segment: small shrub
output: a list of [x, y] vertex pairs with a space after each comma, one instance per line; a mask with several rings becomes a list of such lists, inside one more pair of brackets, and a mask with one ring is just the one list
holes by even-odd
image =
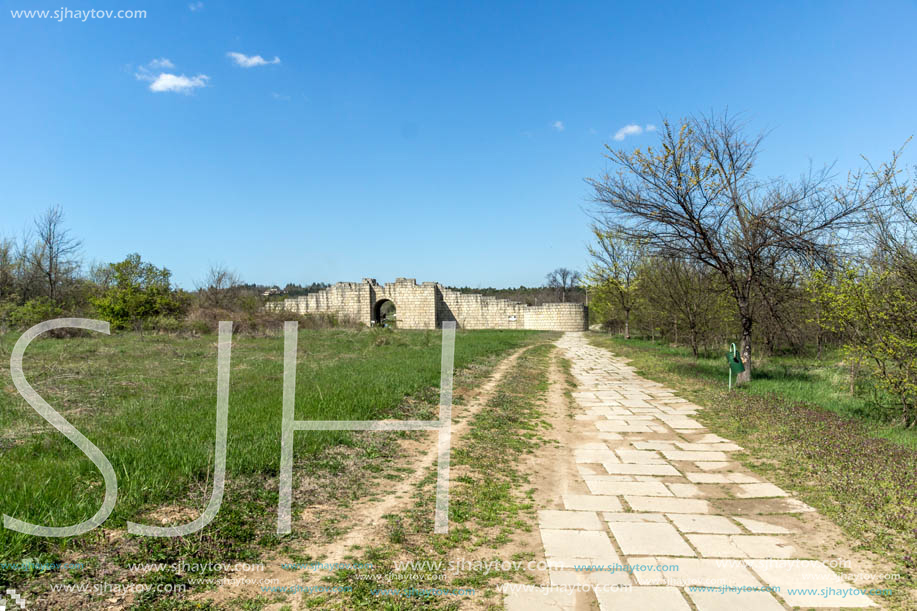
[[21, 329], [26, 329], [42, 322], [62, 316], [62, 309], [56, 305], [47, 297], [38, 297], [30, 300], [20, 306], [10, 309], [8, 315], [10, 326]]

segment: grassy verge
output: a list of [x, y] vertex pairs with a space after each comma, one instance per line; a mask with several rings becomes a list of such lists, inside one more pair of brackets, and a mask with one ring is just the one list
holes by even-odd
[[711, 430], [736, 441], [748, 450], [749, 456], [744, 462], [776, 483], [796, 492], [807, 502], [840, 526], [863, 547], [887, 559], [905, 579], [885, 582], [882, 586], [892, 589], [895, 594], [882, 603], [912, 609], [917, 581], [917, 452], [912, 447], [876, 436], [876, 424], [850, 417], [850, 412], [829, 410], [816, 399], [827, 394], [825, 389], [804, 389], [802, 381], [782, 385], [771, 368], [771, 382], [730, 394], [723, 387], [721, 374], [716, 381], [705, 373], [705, 363], [698, 373], [669, 349], [658, 350], [646, 342], [631, 343], [601, 335], [591, 335], [593, 343], [628, 359], [640, 375], [665, 383], [705, 408], [698, 416]]
[[[530, 475], [521, 469], [519, 463], [521, 457], [536, 450], [543, 442], [541, 431], [548, 426], [542, 417], [541, 406], [547, 391], [551, 345], [539, 345], [526, 351], [500, 384], [493, 398], [475, 417], [467, 435], [453, 451], [450, 497], [450, 532], [445, 535], [433, 535], [435, 473], [431, 472], [420, 484], [411, 509], [405, 513], [388, 516], [388, 544], [365, 550], [355, 562], [372, 563], [373, 569], [341, 571], [327, 579], [328, 584], [345, 588], [345, 592], [313, 597], [306, 603], [312, 606], [338, 609], [499, 608], [499, 595], [493, 587], [495, 579], [506, 580], [507, 571], [491, 572], [482, 562], [531, 560], [533, 556], [512, 547], [516, 533], [530, 531], [535, 521]], [[530, 575], [520, 571], [513, 577], [531, 580]]]
[[[869, 424], [869, 434], [917, 450], [917, 430], [907, 430], [885, 423], [881, 418], [892, 413], [891, 401], [864, 376], [857, 377], [854, 395], [850, 391], [850, 371], [841, 361], [838, 354], [832, 353], [821, 359], [786, 356], [768, 356], [755, 360], [753, 382], [738, 389], [741, 393], [763, 396], [777, 394], [789, 400], [807, 403], [834, 412], [843, 417], [860, 419]], [[638, 339], [625, 340], [618, 336], [595, 334], [593, 340], [625, 357], [634, 359], [638, 366], [677, 376], [681, 379], [705, 387], [727, 387], [728, 373], [724, 354], [702, 356], [695, 360], [687, 348]]]
[[[78, 538], [55, 540], [26, 536], [0, 529], [0, 561], [17, 562], [29, 558], [42, 562], [76, 561], [85, 567], [62, 578], [76, 580], [98, 572], [100, 561], [93, 551], [106, 546], [104, 530], [123, 529], [127, 518], [145, 522], [163, 506], [174, 524], [196, 518], [209, 497], [215, 416], [216, 337], [184, 338], [125, 335], [35, 341], [25, 356], [25, 374], [35, 389], [107, 455], [120, 479], [117, 509], [102, 528]], [[236, 338], [233, 343], [226, 495], [218, 518], [198, 536], [166, 540], [131, 536], [116, 543], [119, 564], [217, 556], [216, 562], [255, 559], [261, 550], [282, 544], [271, 532], [276, 514], [282, 374], [282, 338]], [[439, 379], [440, 334], [435, 332], [322, 330], [300, 332], [296, 409], [297, 419], [371, 419], [402, 416], [425, 417], [435, 414], [435, 388]], [[7, 371], [0, 378], [0, 486], [1, 512], [41, 524], [62, 525], [82, 521], [98, 510], [103, 492], [101, 478], [90, 461], [39, 417], [17, 394]], [[354, 453], [381, 464], [395, 450], [391, 440], [378, 436], [372, 441], [351, 433], [318, 433], [296, 437], [297, 474], [342, 473], [354, 464]], [[470, 368], [541, 337], [535, 332], [472, 331], [457, 334], [455, 367]], [[31, 572], [4, 570], [0, 572], [0, 585], [22, 585], [41, 576]], [[0, 337], [0, 353], [8, 355], [16, 336]], [[166, 574], [154, 574], [147, 579], [180, 579]]]

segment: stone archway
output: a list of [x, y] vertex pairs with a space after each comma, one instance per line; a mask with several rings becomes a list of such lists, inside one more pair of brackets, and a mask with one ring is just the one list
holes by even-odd
[[377, 301], [373, 309], [373, 321], [379, 325], [394, 326], [396, 322], [396, 307], [394, 301], [387, 299], [382, 299]]

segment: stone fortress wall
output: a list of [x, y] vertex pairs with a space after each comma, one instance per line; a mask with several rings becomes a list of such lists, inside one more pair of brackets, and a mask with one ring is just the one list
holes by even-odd
[[575, 303], [555, 303], [532, 306], [499, 298], [450, 290], [435, 282], [417, 283], [415, 279], [399, 278], [393, 283], [378, 284], [375, 279], [365, 278], [361, 283], [341, 282], [319, 292], [283, 300], [282, 310], [301, 314], [322, 313], [334, 313], [368, 325], [379, 320], [379, 308], [386, 301], [394, 302], [396, 310], [397, 327], [407, 329], [436, 329], [445, 321], [455, 321], [460, 329], [521, 329], [567, 331], [584, 331], [587, 325], [587, 310], [584, 305]]

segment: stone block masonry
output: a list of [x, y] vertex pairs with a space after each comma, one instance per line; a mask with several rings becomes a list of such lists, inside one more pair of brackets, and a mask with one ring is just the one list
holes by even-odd
[[395, 305], [398, 328], [410, 329], [432, 329], [441, 327], [443, 321], [455, 321], [460, 329], [521, 329], [567, 331], [583, 331], [587, 325], [587, 309], [583, 304], [569, 303], [555, 303], [533, 306], [494, 297], [453, 291], [435, 282], [417, 283], [415, 279], [399, 278], [393, 283], [379, 284], [373, 278], [365, 278], [360, 283], [342, 282], [316, 293], [284, 300], [281, 309], [301, 314], [332, 313], [369, 325], [380, 319], [380, 308], [388, 300]]

